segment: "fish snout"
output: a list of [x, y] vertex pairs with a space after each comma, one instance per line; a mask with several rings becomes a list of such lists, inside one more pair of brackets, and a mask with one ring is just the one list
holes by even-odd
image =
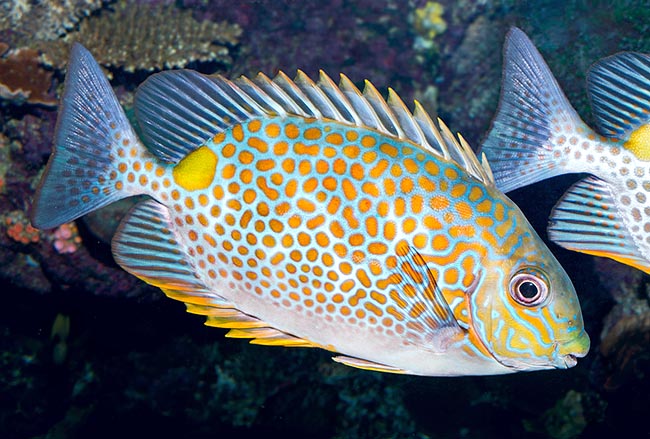
[[559, 368], [571, 368], [577, 364], [577, 359], [580, 358], [585, 357], [589, 351], [590, 345], [590, 339], [586, 332], [582, 330], [579, 336], [565, 342], [557, 341], [556, 352], [555, 366]]

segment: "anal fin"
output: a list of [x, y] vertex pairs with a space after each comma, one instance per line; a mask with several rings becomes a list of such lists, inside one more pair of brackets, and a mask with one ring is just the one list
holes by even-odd
[[117, 263], [130, 273], [150, 284], [159, 287], [168, 297], [185, 303], [188, 312], [206, 316], [206, 325], [221, 328], [231, 329], [226, 336], [236, 338], [252, 338], [251, 343], [278, 346], [323, 347], [309, 341], [292, 335], [275, 328], [270, 324], [237, 309], [236, 305], [208, 288], [201, 280], [192, 264], [171, 220], [169, 210], [164, 206], [152, 200], [147, 200], [137, 205], [130, 211], [122, 222], [113, 240], [113, 253]]
[[548, 233], [551, 240], [568, 249], [593, 255], [610, 258], [643, 271], [650, 274], [650, 264], [643, 256], [637, 247], [633, 238], [627, 230], [623, 219], [618, 212], [610, 189], [605, 182], [595, 177], [589, 177], [574, 184], [564, 195], [553, 209], [548, 229]]
[[297, 337], [271, 327], [261, 327], [239, 328], [227, 326], [233, 328], [225, 336], [232, 338], [252, 338], [251, 344], [274, 346], [295, 347], [314, 347], [327, 348], [313, 343], [308, 340]]
[[113, 239], [112, 246], [113, 254], [117, 263], [128, 272], [154, 286], [161, 288], [168, 295], [184, 302], [209, 304], [214, 303], [221, 303], [225, 304], [225, 300], [207, 288], [197, 275], [195, 270], [187, 256], [187, 252], [171, 221], [169, 211], [166, 207], [153, 200], [145, 200], [130, 210], [122, 221]]

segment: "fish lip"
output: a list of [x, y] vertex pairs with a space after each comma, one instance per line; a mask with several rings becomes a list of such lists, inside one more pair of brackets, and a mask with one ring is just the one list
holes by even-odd
[[577, 365], [578, 361], [577, 359], [577, 355], [573, 354], [567, 354], [560, 357], [564, 364], [564, 368], [571, 368]]
[[518, 370], [532, 370], [555, 369], [568, 369], [577, 365], [578, 359], [586, 356], [588, 352], [585, 350], [579, 350], [568, 353], [560, 353], [560, 343], [556, 341], [554, 344], [554, 350], [552, 355], [543, 360], [535, 361], [522, 361], [510, 360], [512, 361], [496, 360], [505, 366]]
[[[566, 353], [567, 345], [561, 345], [557, 340], [555, 343], [555, 350], [556, 358], [555, 365], [557, 368], [566, 369], [576, 366], [578, 362], [578, 358], [582, 358], [586, 356], [589, 350], [589, 341], [587, 337], [586, 345], [571, 346], [572, 349]], [[584, 337], [579, 337], [572, 342], [584, 343]], [[583, 336], [586, 337], [586, 332]]]

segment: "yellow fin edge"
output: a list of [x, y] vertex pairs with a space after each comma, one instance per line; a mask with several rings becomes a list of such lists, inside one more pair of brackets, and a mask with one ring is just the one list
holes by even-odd
[[385, 365], [366, 360], [351, 357], [343, 356], [336, 356], [331, 358], [336, 362], [352, 367], [365, 370], [388, 373], [401, 374], [407, 374], [408, 372], [406, 370]]
[[164, 293], [170, 298], [184, 302], [189, 313], [206, 316], [205, 325], [218, 328], [231, 329], [225, 336], [231, 338], [251, 338], [250, 343], [259, 345], [293, 347], [317, 347], [332, 350], [328, 347], [321, 346], [308, 340], [294, 336], [274, 328], [268, 323], [235, 309], [234, 304], [211, 297], [195, 295], [163, 288]]
[[641, 264], [642, 263], [638, 259], [619, 254], [611, 253], [602, 251], [592, 250], [577, 249], [566, 246], [566, 248], [575, 251], [580, 252], [594, 256], [601, 257], [609, 258], [626, 265], [630, 266], [646, 273], [650, 275], [650, 266]]

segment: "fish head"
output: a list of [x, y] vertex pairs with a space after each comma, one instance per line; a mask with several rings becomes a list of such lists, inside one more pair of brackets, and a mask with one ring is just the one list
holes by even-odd
[[502, 250], [501, 258], [484, 262], [485, 271], [482, 282], [472, 294], [473, 327], [486, 347], [498, 362], [507, 367], [516, 370], [565, 369], [577, 365], [577, 358], [584, 357], [589, 350], [590, 342], [584, 327], [580, 304], [574, 287], [567, 274], [518, 209], [513, 206], [517, 224], [512, 232], [519, 235], [516, 248], [508, 251]]

